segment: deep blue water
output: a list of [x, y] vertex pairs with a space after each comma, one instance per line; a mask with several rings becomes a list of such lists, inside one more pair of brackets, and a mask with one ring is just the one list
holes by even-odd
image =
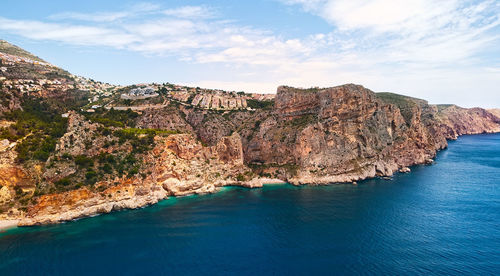
[[377, 274], [390, 275], [413, 274], [445, 274], [500, 275], [500, 135], [462, 136], [458, 141], [450, 142], [450, 149], [440, 152], [435, 165], [414, 167], [412, 174], [397, 174], [392, 181], [377, 179], [362, 182], [357, 185], [343, 185], [294, 187], [289, 185], [268, 186], [262, 189], [227, 188], [218, 194], [171, 199], [141, 210], [125, 211], [53, 226], [12, 229], [0, 235], [0, 275], [22, 275], [45, 274], [53, 275], [150, 274], [235, 274], [242, 275], [277, 274]]

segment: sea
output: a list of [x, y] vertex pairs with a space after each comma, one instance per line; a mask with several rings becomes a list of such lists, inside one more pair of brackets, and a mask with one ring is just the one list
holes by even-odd
[[413, 166], [410, 174], [396, 174], [391, 180], [373, 179], [354, 184], [333, 184], [325, 186], [294, 186], [286, 184], [268, 185], [261, 189], [251, 189], [228, 187], [215, 194], [173, 198], [143, 209], [122, 211], [57, 225], [10, 229], [0, 233], [0, 275], [305, 275], [500, 275], [500, 134], [486, 134], [462, 137], [449, 143], [449, 148], [440, 152], [433, 165]]

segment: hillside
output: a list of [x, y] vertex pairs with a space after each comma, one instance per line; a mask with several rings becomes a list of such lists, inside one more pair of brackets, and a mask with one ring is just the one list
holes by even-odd
[[25, 58], [40, 62], [46, 63], [45, 61], [19, 47], [9, 43], [9, 42], [0, 39], [0, 52], [11, 55]]
[[488, 111], [493, 114], [499, 118], [500, 118], [500, 109], [489, 109]]
[[431, 163], [437, 151], [447, 147], [447, 139], [454, 139], [460, 135], [500, 131], [500, 118], [483, 109], [464, 109], [452, 105], [442, 106], [429, 105], [426, 101], [390, 93], [375, 93], [363, 86], [350, 84], [329, 88], [302, 89], [284, 86], [278, 88], [276, 95], [252, 94], [169, 84], [144, 84], [122, 87], [76, 76], [46, 63], [35, 63], [16, 58], [11, 51], [2, 56], [0, 118], [0, 219], [19, 220], [20, 225], [54, 223], [125, 208], [136, 208], [155, 203], [170, 196], [215, 192], [223, 186], [261, 187], [264, 183], [287, 182], [294, 184], [326, 184], [340, 182], [351, 182], [373, 177], [388, 177], [399, 171], [408, 171], [407, 167], [417, 164]]

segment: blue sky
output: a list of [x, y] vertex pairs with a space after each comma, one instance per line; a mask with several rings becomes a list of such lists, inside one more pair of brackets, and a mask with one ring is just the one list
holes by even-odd
[[150, 82], [167, 82], [240, 91], [272, 93], [282, 84], [304, 87], [318, 86], [325, 87], [349, 83], [357, 83], [375, 91], [390, 91], [426, 99], [433, 103], [454, 103], [464, 106], [500, 107], [500, 2], [493, 0], [476, 1], [458, 0], [264, 0], [242, 1], [217, 0], [209, 1], [67, 1], [55, 0], [49, 1], [3, 0], [0, 15], [0, 37], [26, 49], [46, 60], [73, 73], [116, 84], [126, 84]]

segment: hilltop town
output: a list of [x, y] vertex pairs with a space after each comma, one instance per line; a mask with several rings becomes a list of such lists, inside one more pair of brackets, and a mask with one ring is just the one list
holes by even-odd
[[[90, 112], [98, 108], [121, 110], [125, 110], [142, 111], [148, 109], [161, 109], [166, 107], [170, 104], [179, 104], [187, 107], [208, 110], [224, 111], [237, 110], [254, 110], [255, 104], [259, 102], [271, 102], [274, 98], [274, 94], [263, 94], [227, 91], [216, 89], [207, 89], [196, 87], [191, 87], [167, 83], [161, 84], [141, 84], [129, 86], [114, 86], [107, 84], [93, 82], [89, 83], [87, 78], [87, 84], [90, 84], [93, 89], [89, 91], [88, 86], [79, 85], [78, 88], [90, 92], [89, 104], [83, 110]], [[81, 83], [82, 77], [75, 78]]]
[[0, 83], [5, 90], [16, 90], [23, 94], [43, 96], [47, 94], [73, 90], [78, 91], [88, 96], [88, 104], [82, 107], [82, 111], [93, 112], [99, 108], [122, 110], [130, 109], [137, 111], [148, 109], [160, 109], [166, 107], [171, 102], [190, 107], [211, 110], [253, 110], [252, 103], [249, 107], [248, 101], [272, 101], [275, 94], [260, 94], [191, 87], [167, 83], [161, 84], [142, 84], [127, 86], [114, 85], [75, 75], [66, 72], [53, 65], [27, 53], [22, 52], [24, 56], [19, 56], [0, 52]]

